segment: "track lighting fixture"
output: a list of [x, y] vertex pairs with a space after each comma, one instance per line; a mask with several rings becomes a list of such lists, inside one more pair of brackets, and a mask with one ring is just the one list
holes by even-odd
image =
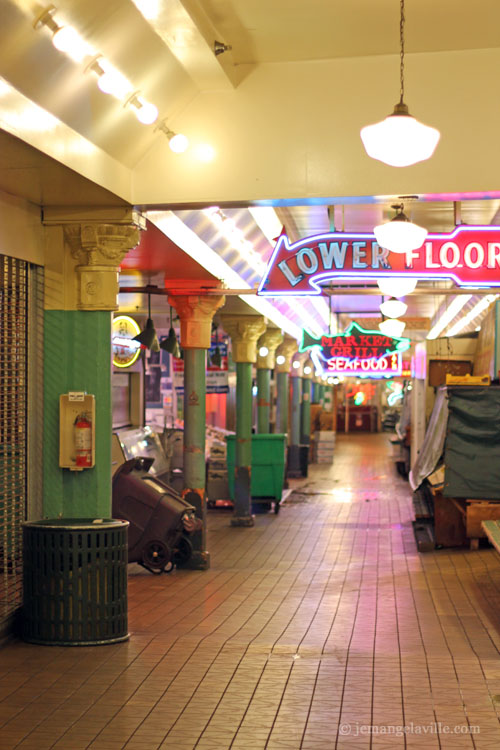
[[169, 128], [164, 120], [161, 120], [157, 125], [156, 129], [164, 133], [167, 137], [169, 141], [169, 148], [175, 153], [182, 153], [186, 151], [190, 145], [187, 137], [180, 133], [176, 133]]

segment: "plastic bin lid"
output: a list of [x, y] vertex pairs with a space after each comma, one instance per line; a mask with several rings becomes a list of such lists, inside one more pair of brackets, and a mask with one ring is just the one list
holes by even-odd
[[118, 526], [128, 526], [129, 522], [121, 519], [103, 518], [59, 518], [55, 519], [43, 519], [36, 521], [25, 522], [21, 525], [32, 528], [59, 529], [88, 529], [115, 528]]

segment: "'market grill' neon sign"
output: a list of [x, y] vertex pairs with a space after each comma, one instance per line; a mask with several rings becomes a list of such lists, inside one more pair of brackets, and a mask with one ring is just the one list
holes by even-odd
[[310, 355], [315, 365], [317, 370], [329, 375], [365, 375], [371, 377], [396, 377], [402, 374], [402, 352], [408, 350], [411, 341], [407, 338], [389, 337], [380, 332], [364, 330], [354, 321], [343, 334], [324, 335], [319, 338], [314, 337], [308, 332], [304, 330], [300, 351], [310, 350]]
[[486, 226], [459, 226], [451, 233], [429, 234], [423, 246], [406, 254], [391, 253], [378, 245], [373, 234], [327, 233], [306, 238], [291, 244], [285, 234], [279, 237], [257, 294], [270, 296], [293, 295], [315, 295], [321, 293], [320, 283], [332, 279], [356, 278], [361, 279], [392, 277], [416, 277], [420, 279], [450, 279], [460, 286], [488, 287], [500, 285], [500, 227]]

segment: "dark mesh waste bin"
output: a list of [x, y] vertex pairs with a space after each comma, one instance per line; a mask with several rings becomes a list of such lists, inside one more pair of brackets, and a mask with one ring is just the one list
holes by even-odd
[[97, 645], [128, 640], [127, 597], [127, 533], [128, 521], [108, 519], [50, 519], [23, 523], [23, 638], [30, 642], [49, 645]]

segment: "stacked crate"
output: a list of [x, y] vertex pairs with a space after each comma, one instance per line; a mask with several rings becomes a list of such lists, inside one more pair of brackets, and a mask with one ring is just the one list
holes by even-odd
[[313, 435], [312, 448], [312, 463], [333, 463], [334, 452], [336, 433], [331, 430], [322, 430], [320, 431], [315, 431]]
[[207, 496], [208, 500], [213, 501], [225, 499], [229, 499], [229, 490], [227, 470], [227, 445], [225, 439], [226, 431], [210, 427], [207, 431], [207, 445], [208, 449], [207, 466]]

